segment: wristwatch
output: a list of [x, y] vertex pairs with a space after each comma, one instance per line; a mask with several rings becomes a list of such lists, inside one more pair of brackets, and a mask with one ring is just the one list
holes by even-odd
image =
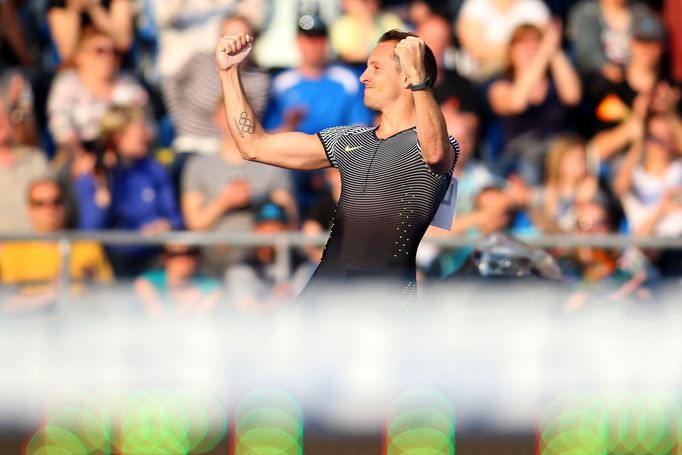
[[410, 90], [415, 91], [423, 90], [431, 86], [431, 78], [427, 76], [425, 80], [420, 83], [416, 84], [412, 84], [409, 86]]

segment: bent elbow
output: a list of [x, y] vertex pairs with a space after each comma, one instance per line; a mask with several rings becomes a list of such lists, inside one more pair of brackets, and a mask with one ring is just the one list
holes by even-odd
[[257, 157], [256, 151], [255, 148], [251, 147], [239, 147], [239, 153], [242, 159], [248, 161], [256, 161]]

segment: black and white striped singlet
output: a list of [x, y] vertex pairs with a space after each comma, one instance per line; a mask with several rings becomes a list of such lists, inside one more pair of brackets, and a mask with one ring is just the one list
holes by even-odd
[[[377, 138], [375, 127], [342, 126], [323, 130], [318, 134], [331, 164], [340, 170], [342, 184], [341, 195], [336, 210], [331, 232], [325, 248], [321, 266], [313, 280], [325, 274], [325, 266], [332, 266], [336, 270], [347, 270], [355, 276], [361, 276], [364, 271], [373, 276], [378, 272], [398, 278], [409, 292], [414, 292], [415, 257], [418, 245], [435, 214], [448, 188], [453, 172], [440, 175], [432, 172], [422, 157], [415, 127], [383, 139]], [[459, 147], [455, 139], [449, 137], [458, 158]]]

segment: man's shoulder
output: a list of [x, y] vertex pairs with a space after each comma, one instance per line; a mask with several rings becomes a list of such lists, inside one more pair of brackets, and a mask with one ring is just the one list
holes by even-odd
[[353, 135], [358, 135], [371, 133], [371, 131], [375, 128], [371, 127], [359, 125], [344, 125], [340, 126], [336, 126], [323, 129], [318, 134], [324, 137], [327, 136], [335, 136], [337, 137]]

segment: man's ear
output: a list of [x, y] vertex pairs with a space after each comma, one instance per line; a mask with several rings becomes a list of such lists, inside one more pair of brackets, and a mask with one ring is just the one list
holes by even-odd
[[407, 75], [403, 72], [405, 71], [401, 71], [401, 83], [404, 88], [409, 88], [410, 84]]

